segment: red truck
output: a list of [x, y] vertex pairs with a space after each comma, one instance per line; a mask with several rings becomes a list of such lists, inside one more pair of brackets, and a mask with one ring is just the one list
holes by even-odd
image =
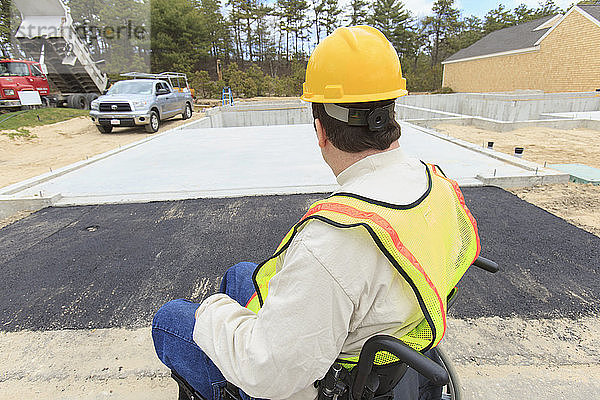
[[19, 100], [18, 92], [23, 91], [37, 91], [46, 105], [49, 93], [49, 85], [47, 77], [42, 71], [40, 63], [35, 61], [11, 59], [0, 59], [0, 107], [20, 107], [21, 103]]

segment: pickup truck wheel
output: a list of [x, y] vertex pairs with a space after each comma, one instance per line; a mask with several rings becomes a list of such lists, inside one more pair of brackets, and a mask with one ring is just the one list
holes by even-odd
[[145, 128], [146, 132], [150, 133], [154, 133], [158, 131], [160, 124], [160, 120], [157, 112], [155, 111], [151, 111], [150, 119], [150, 123], [146, 125], [145, 124]]
[[102, 133], [108, 133], [112, 132], [113, 128], [111, 125], [96, 125], [98, 130]]
[[182, 115], [183, 121], [192, 117], [192, 108], [190, 104], [186, 102], [186, 106], [184, 112]]

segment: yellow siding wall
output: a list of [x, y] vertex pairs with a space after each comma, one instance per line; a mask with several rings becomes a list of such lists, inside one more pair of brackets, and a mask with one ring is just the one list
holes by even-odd
[[519, 54], [493, 57], [444, 65], [443, 87], [449, 87], [458, 92], [498, 92], [525, 89], [535, 89], [549, 92], [592, 91], [600, 87], [600, 27], [575, 10], [561, 22], [540, 44], [540, 50]]

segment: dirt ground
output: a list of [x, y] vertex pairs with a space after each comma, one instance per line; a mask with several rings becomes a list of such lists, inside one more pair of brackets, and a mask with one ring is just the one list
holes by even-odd
[[[466, 320], [448, 319], [449, 328], [443, 346], [458, 371], [465, 399], [556, 399], [587, 400], [600, 391], [598, 358], [600, 354], [599, 347], [600, 319], [592, 317], [575, 320], [557, 319], [545, 320], [491, 317]], [[113, 328], [109, 329], [83, 330], [0, 332], [0, 393], [3, 400], [33, 398], [56, 399], [176, 399], [178, 387], [169, 376], [169, 370], [160, 363], [154, 352], [149, 327], [135, 329]]]
[[[0, 135], [0, 188], [65, 166], [153, 135], [145, 132], [143, 128], [118, 128], [109, 134], [101, 134], [88, 117], [78, 117], [66, 121], [28, 129], [34, 138], [18, 138], [12, 139], [5, 135]], [[163, 122], [159, 132], [176, 127], [185, 123], [201, 118], [204, 114], [196, 112], [191, 119], [184, 121], [179, 117]]]
[[[600, 131], [584, 129], [564, 130], [538, 127], [520, 129], [508, 132], [497, 132], [486, 130], [471, 126], [462, 126], [443, 124], [434, 128], [441, 133], [476, 144], [483, 145], [490, 141], [494, 141], [494, 149], [509, 154], [514, 154], [514, 147], [524, 147], [523, 159], [543, 164], [566, 163], [579, 163], [588, 165], [600, 169]], [[511, 190], [514, 194], [527, 201], [554, 214], [583, 229], [600, 236], [600, 186], [569, 183], [567, 184], [549, 185]]]
[[524, 147], [523, 159], [543, 164], [574, 163], [581, 163], [600, 169], [600, 132], [595, 130], [583, 129], [564, 130], [538, 127], [523, 128], [508, 132], [496, 132], [471, 126], [462, 126], [447, 124], [436, 125], [435, 129], [441, 133], [479, 145], [487, 145], [487, 141], [493, 141], [495, 150], [513, 155], [515, 147]]

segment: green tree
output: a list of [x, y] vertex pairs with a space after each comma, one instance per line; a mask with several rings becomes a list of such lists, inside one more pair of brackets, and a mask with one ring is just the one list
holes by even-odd
[[312, 24], [308, 19], [306, 14], [309, 8], [308, 2], [305, 0], [277, 0], [276, 4], [277, 8], [276, 14], [279, 19], [279, 27], [285, 32], [286, 40], [286, 60], [290, 60], [290, 33], [292, 36], [294, 49], [294, 54], [299, 51], [299, 40], [301, 40], [300, 47], [304, 46], [302, 42], [307, 36], [304, 32]]
[[325, 31], [327, 35], [331, 34], [340, 24], [340, 16], [343, 11], [338, 5], [338, 0], [324, 0], [324, 11], [323, 9], [324, 20], [323, 18], [324, 23]]
[[364, 0], [351, 0], [348, 7], [349, 11], [347, 17], [348, 25], [357, 25], [366, 23], [368, 18], [368, 7], [369, 3]]
[[209, 55], [213, 58], [225, 58], [228, 54], [230, 50], [230, 44], [231, 38], [228, 26], [221, 12], [221, 2], [218, 0], [200, 0], [197, 6], [199, 12], [207, 34], [210, 44], [210, 50]]
[[312, 9], [314, 14], [314, 18], [313, 23], [315, 27], [316, 39], [316, 44], [320, 43], [320, 35], [322, 24], [323, 15], [325, 8], [325, 0], [312, 0]]
[[452, 48], [456, 51], [468, 47], [479, 40], [484, 36], [483, 28], [483, 24], [480, 18], [475, 16], [471, 16], [463, 19], [460, 23], [460, 32], [452, 38]]
[[452, 38], [459, 33], [460, 29], [460, 22], [459, 24], [460, 12], [454, 6], [454, 0], [437, 0], [434, 4], [432, 8], [433, 15], [426, 17], [423, 21], [425, 31], [429, 36], [431, 44], [431, 64], [436, 65], [447, 56], [453, 53], [456, 49], [452, 48]]
[[252, 64], [249, 68], [247, 74], [247, 79], [249, 80], [246, 84], [245, 91], [247, 95], [253, 96], [260, 96], [264, 95], [264, 83], [265, 77], [263, 72], [258, 65]]
[[191, 87], [195, 89], [197, 96], [201, 98], [207, 98], [212, 97], [213, 93], [212, 94], [211, 80], [208, 72], [203, 70], [192, 73], [190, 77], [190, 83]]
[[211, 39], [205, 23], [200, 12], [190, 0], [152, 0], [152, 71], [159, 71], [172, 70], [184, 72], [190, 72], [194, 71], [202, 58], [209, 56], [211, 49]]
[[267, 17], [271, 15], [273, 8], [264, 4], [259, 4], [255, 9], [255, 15], [256, 27], [255, 32], [257, 44], [257, 54], [260, 61], [266, 60], [269, 55], [272, 54], [273, 47], [273, 38], [270, 32], [270, 27], [267, 22]]
[[540, 5], [536, 11], [537, 17], [539, 18], [544, 16], [555, 15], [563, 12], [561, 8], [557, 6], [554, 0], [547, 0], [543, 2], [540, 2]]
[[514, 20], [516, 24], [527, 22], [538, 18], [538, 16], [535, 9], [530, 8], [525, 4], [520, 4], [513, 10]]
[[382, 32], [394, 46], [401, 55], [405, 55], [413, 52], [413, 48], [415, 44], [415, 37], [412, 28], [413, 19], [408, 11], [404, 9], [404, 4], [398, 0], [376, 0], [372, 5], [372, 11], [370, 17], [370, 23]]
[[497, 8], [491, 10], [485, 15], [483, 25], [483, 29], [485, 34], [514, 25], [516, 23], [515, 18], [511, 11], [507, 9], [504, 5], [500, 4]]

